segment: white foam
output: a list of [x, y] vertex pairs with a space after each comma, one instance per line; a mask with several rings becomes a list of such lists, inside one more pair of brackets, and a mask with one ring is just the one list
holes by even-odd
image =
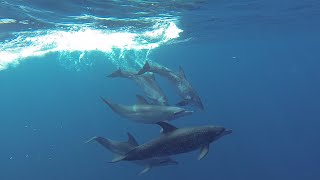
[[136, 51], [146, 50], [149, 51], [162, 45], [174, 39], [178, 38], [182, 30], [178, 28], [174, 22], [167, 22], [163, 21], [157, 23], [153, 26], [151, 31], [137, 32], [131, 32], [128, 30], [123, 30], [119, 31], [104, 29], [96, 29], [88, 27], [78, 27], [74, 29], [68, 29], [42, 30], [26, 32], [20, 32], [15, 34], [16, 39], [0, 42], [0, 70], [5, 69], [12, 65], [18, 65], [20, 61], [26, 60], [30, 57], [40, 57], [53, 52], [80, 52], [79, 60], [84, 56], [84, 53], [92, 51], [99, 51], [113, 56], [115, 52]]

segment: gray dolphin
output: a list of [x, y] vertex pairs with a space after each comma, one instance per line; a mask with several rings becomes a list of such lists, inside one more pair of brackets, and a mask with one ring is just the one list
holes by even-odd
[[[133, 136], [129, 133], [127, 133], [128, 137], [128, 141], [123, 142], [117, 141], [116, 141], [102, 137], [94, 137], [87, 141], [86, 143], [93, 142], [91, 141], [96, 141], [107, 149], [113, 153], [117, 155], [124, 155], [131, 150], [136, 147], [139, 146], [137, 142]], [[160, 166], [175, 165], [179, 163], [173, 160], [169, 157], [154, 157], [156, 158], [152, 158], [144, 160], [132, 161], [132, 162], [136, 164], [144, 167], [144, 169], [138, 174], [140, 175], [148, 172], [154, 167]]]
[[102, 100], [116, 113], [121, 116], [139, 123], [152, 124], [162, 121], [168, 121], [176, 119], [193, 113], [193, 111], [187, 111], [186, 109], [178, 107], [170, 106], [154, 105], [148, 104], [146, 100], [141, 96], [137, 96], [138, 100], [138, 104], [130, 105], [126, 105], [113, 103], [101, 97]]
[[204, 108], [203, 104], [199, 96], [190, 83], [187, 79], [185, 75], [184, 71], [180, 65], [179, 70], [180, 68], [179, 73], [175, 73], [175, 72], [168, 68], [155, 63], [151, 64], [147, 62], [146, 62], [142, 69], [137, 73], [139, 75], [143, 74], [147, 72], [151, 72], [156, 73], [166, 78], [174, 84], [177, 89], [180, 96], [183, 100], [181, 102], [177, 103], [177, 105], [182, 106], [189, 105], [187, 104], [192, 104], [198, 107], [203, 110]]
[[152, 101], [152, 104], [164, 105], [168, 105], [168, 100], [166, 96], [163, 91], [158, 84], [153, 73], [147, 73], [139, 75], [136, 75], [135, 73], [118, 69], [118, 70], [107, 76], [112, 78], [116, 77], [120, 77], [130, 79], [134, 81], [144, 92], [147, 97]]
[[170, 124], [163, 122], [156, 123], [161, 126], [163, 130], [162, 135], [134, 148], [124, 155], [116, 157], [111, 162], [118, 162], [123, 160], [130, 161], [137, 160], [141, 160], [156, 157], [164, 157], [178, 154], [182, 153], [186, 153], [200, 148], [200, 154], [198, 158], [199, 160], [203, 158], [208, 154], [209, 150], [209, 144], [225, 135], [232, 133], [232, 130], [227, 130], [223, 127], [209, 126], [205, 126], [186, 128], [182, 128], [178, 129]]

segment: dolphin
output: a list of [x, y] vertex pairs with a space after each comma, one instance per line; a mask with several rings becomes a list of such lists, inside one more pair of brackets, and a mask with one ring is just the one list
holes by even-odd
[[190, 152], [200, 148], [200, 154], [198, 160], [202, 159], [208, 154], [209, 150], [209, 144], [228, 134], [232, 133], [232, 130], [225, 129], [224, 127], [210, 126], [205, 126], [186, 128], [181, 128], [179, 129], [165, 122], [158, 122], [157, 124], [162, 127], [163, 130], [162, 135], [134, 148], [125, 154], [114, 158], [111, 162], [127, 161], [140, 160], [157, 157], [165, 157], [178, 154]]
[[204, 110], [204, 107], [202, 102], [199, 96], [190, 83], [187, 79], [185, 74], [184, 71], [180, 65], [179, 69], [179, 73], [177, 73], [168, 68], [155, 63], [151, 64], [146, 61], [145, 65], [143, 67], [137, 74], [138, 76], [147, 72], [151, 72], [156, 73], [166, 78], [173, 83], [176, 88], [177, 89], [180, 96], [183, 100], [175, 105], [184, 106], [185, 106], [189, 104], [195, 105], [197, 107], [203, 110]]
[[139, 75], [136, 75], [135, 73], [118, 69], [118, 70], [107, 76], [108, 77], [113, 78], [118, 77], [130, 79], [134, 81], [143, 91], [148, 98], [152, 101], [152, 104], [163, 105], [168, 105], [168, 100], [166, 96], [163, 91], [158, 84], [153, 73], [147, 73]]
[[152, 124], [162, 121], [168, 121], [176, 119], [193, 113], [193, 111], [189, 111], [183, 108], [171, 106], [154, 105], [148, 104], [148, 102], [141, 96], [137, 95], [138, 100], [138, 104], [130, 105], [126, 105], [113, 103], [108, 100], [101, 97], [102, 100], [116, 113], [121, 116], [129, 119], [139, 123]]
[[[131, 150], [136, 147], [139, 146], [137, 142], [133, 136], [129, 133], [127, 133], [128, 139], [128, 140], [124, 142], [116, 141], [102, 137], [99, 137], [95, 136], [84, 143], [88, 143], [94, 141], [98, 142], [101, 145], [116, 155], [124, 155]], [[139, 174], [139, 175], [144, 174], [148, 172], [154, 167], [160, 166], [175, 165], [179, 163], [175, 161], [169, 157], [154, 157], [156, 158], [152, 158], [144, 160], [132, 161], [132, 162], [136, 164], [144, 167], [144, 168]]]

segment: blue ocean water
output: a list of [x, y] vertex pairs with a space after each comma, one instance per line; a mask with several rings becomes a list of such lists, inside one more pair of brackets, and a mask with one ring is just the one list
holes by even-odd
[[[320, 144], [318, 132], [320, 115], [320, 64], [318, 56], [320, 39], [320, 3], [314, 0], [298, 1], [282, 0], [278, 1], [246, 0], [205, 1], [199, 0], [177, 1], [95, 1], [39, 1], [6, 0], [0, 2], [0, 133], [1, 140], [0, 161], [0, 180], [33, 179], [63, 180], [68, 179], [196, 179], [200, 180], [261, 179], [319, 180], [320, 176]], [[153, 168], [148, 174], [137, 176], [143, 167], [128, 163], [109, 164], [113, 154], [96, 143], [84, 144], [86, 140], [97, 135], [117, 140], [126, 140], [126, 132], [131, 132], [141, 144], [159, 135], [159, 128], [155, 125], [137, 124], [116, 115], [100, 100], [100, 95], [121, 103], [135, 103], [135, 94], [143, 92], [131, 81], [124, 79], [110, 79], [105, 76], [118, 69], [138, 70], [147, 59], [177, 70], [180, 65], [184, 68], [187, 77], [202, 98], [206, 111], [195, 110], [194, 115], [171, 121], [176, 127], [185, 127], [212, 124], [232, 129], [233, 133], [212, 144], [208, 156], [201, 161], [197, 160], [198, 151], [173, 157], [180, 165]], [[166, 80], [158, 77], [160, 84], [168, 95], [171, 105], [180, 100], [173, 88]]]

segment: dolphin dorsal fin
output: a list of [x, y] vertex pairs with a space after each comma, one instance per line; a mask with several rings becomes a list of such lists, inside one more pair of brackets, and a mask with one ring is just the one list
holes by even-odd
[[139, 104], [149, 104], [149, 103], [144, 97], [140, 95], [136, 95], [138, 105]]
[[160, 127], [161, 125], [162, 131], [161, 130], [162, 134], [168, 133], [174, 131], [178, 129], [179, 128], [177, 128], [174, 126], [168, 123], [164, 122], [159, 122], [157, 123]]
[[139, 75], [140, 75], [150, 71], [151, 67], [149, 63], [148, 62], [147, 60], [141, 70], [136, 74]]
[[128, 141], [127, 142], [131, 145], [137, 147], [135, 146], [139, 146], [138, 142], [136, 140], [133, 135], [128, 132], [127, 131]]
[[187, 79], [184, 71], [182, 67], [180, 65], [179, 68], [179, 73], [180, 77], [185, 78], [183, 79]]

